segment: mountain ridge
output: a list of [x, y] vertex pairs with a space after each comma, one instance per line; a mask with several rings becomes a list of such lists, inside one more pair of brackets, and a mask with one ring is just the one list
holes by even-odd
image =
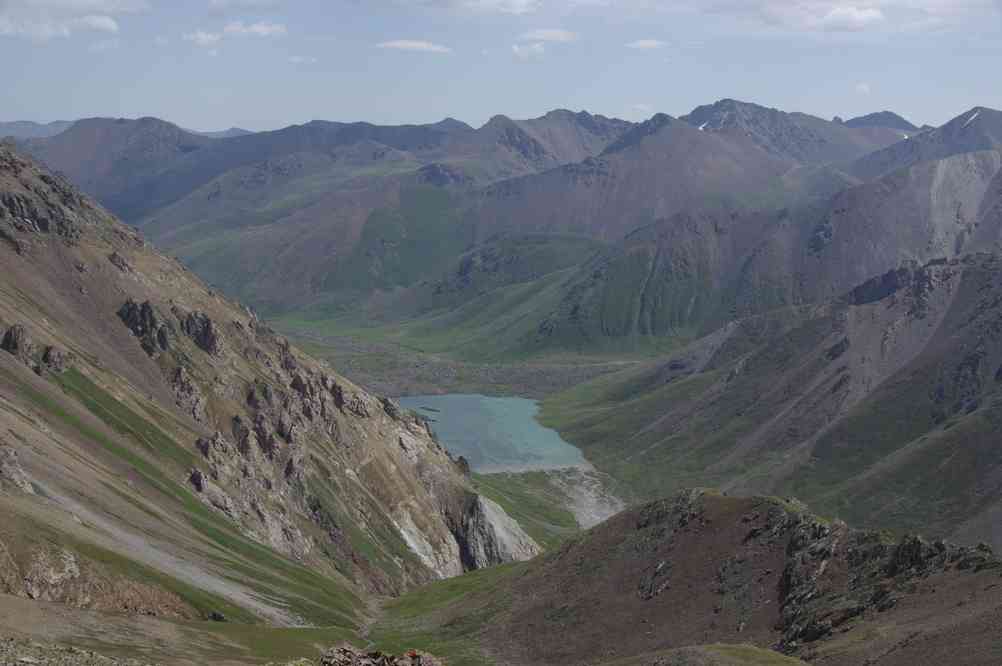
[[[248, 310], [212, 291], [174, 260], [157, 253], [140, 236], [59, 177], [51, 175], [4, 144], [0, 146], [0, 249], [5, 269], [0, 277], [0, 388], [0, 502], [8, 519], [0, 534], [0, 592], [108, 611], [208, 620], [217, 616], [283, 626], [326, 624], [355, 628], [365, 615], [362, 595], [393, 594], [419, 583], [534, 554], [539, 548], [494, 502], [475, 493], [460, 461], [452, 459], [435, 439], [427, 423], [389, 400], [373, 396], [289, 344]], [[69, 563], [66, 574], [35, 576], [52, 558]], [[243, 572], [239, 581], [226, 574], [231, 570]]]

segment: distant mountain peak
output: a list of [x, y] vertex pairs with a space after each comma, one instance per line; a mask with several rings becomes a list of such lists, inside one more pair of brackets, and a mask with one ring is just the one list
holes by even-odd
[[878, 112], [872, 113], [862, 116], [852, 118], [844, 122], [846, 126], [855, 128], [870, 127], [879, 127], [890, 128], [908, 132], [914, 132], [919, 131], [919, 127], [915, 125], [900, 115], [890, 111], [885, 110]]
[[489, 119], [484, 125], [481, 129], [485, 127], [488, 127], [513, 124], [515, 121], [510, 117], [506, 115], [502, 114], [496, 114]]
[[713, 131], [731, 128], [742, 128], [750, 124], [755, 125], [760, 124], [764, 118], [776, 118], [790, 115], [773, 108], [765, 107], [754, 103], [746, 102], [730, 98], [725, 98], [711, 104], [698, 107], [686, 116], [681, 117], [682, 120], [704, 131], [709, 130]]
[[646, 121], [635, 125], [627, 131], [617, 140], [611, 144], [603, 151], [603, 155], [614, 153], [622, 150], [631, 146], [639, 144], [642, 140], [657, 133], [663, 128], [672, 124], [676, 119], [664, 113], [657, 113]]
[[468, 124], [452, 117], [447, 117], [442, 120], [431, 125], [433, 127], [445, 131], [470, 131], [474, 129]]

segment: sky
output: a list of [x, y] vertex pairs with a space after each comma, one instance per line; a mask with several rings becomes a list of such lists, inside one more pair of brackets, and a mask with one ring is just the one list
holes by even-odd
[[432, 122], [451, 116], [478, 127], [496, 113], [526, 119], [559, 107], [639, 120], [660, 112], [676, 116], [725, 97], [831, 118], [891, 109], [918, 123], [939, 125], [975, 106], [1002, 108], [1002, 0], [457, 0], [0, 0], [0, 60], [4, 70], [0, 120], [69, 120], [85, 117], [160, 117], [195, 130], [241, 127], [261, 131], [317, 119], [391, 124]]

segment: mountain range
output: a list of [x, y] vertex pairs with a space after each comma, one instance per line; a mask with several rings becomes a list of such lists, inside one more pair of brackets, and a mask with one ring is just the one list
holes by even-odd
[[537, 554], [539, 547], [495, 502], [476, 493], [463, 462], [447, 455], [426, 424], [387, 399], [371, 395], [303, 353], [244, 308], [214, 292], [174, 260], [157, 253], [139, 235], [61, 179], [42, 170], [4, 145], [0, 146], [0, 247], [4, 269], [0, 283], [0, 391], [0, 501], [5, 519], [0, 534], [0, 593], [86, 609], [181, 620], [357, 627], [366, 620], [366, 595], [396, 593], [423, 582]]
[[[0, 501], [11, 518], [0, 530], [0, 603], [16, 619], [26, 599], [53, 602], [42, 618], [70, 617], [49, 639], [98, 649], [136, 631], [137, 615], [162, 639], [155, 656], [172, 663], [201, 663], [220, 640], [248, 664], [317, 654], [314, 646], [346, 640], [401, 654], [415, 647], [458, 664], [933, 664], [951, 660], [953, 639], [965, 643], [965, 664], [998, 664], [1002, 648], [991, 628], [1002, 604], [998, 594], [1002, 461], [996, 449], [1002, 375], [1002, 112], [977, 106], [938, 128], [918, 128], [892, 112], [832, 121], [725, 98], [678, 118], [659, 113], [639, 124], [561, 109], [529, 121], [497, 116], [478, 129], [457, 121], [397, 126], [316, 121], [271, 132], [206, 137], [155, 118], [82, 120], [52, 136], [23, 137], [0, 147], [0, 389]], [[545, 397], [539, 419], [577, 446], [631, 508], [593, 529], [555, 538], [546, 496], [511, 494], [540, 480], [510, 480], [502, 499], [439, 444], [429, 421], [376, 395], [296, 347], [296, 339], [322, 351], [324, 336], [398, 344], [407, 354], [492, 367], [598, 360], [609, 363], [602, 376]], [[24, 620], [9, 619], [21, 634], [39, 636]], [[98, 629], [90, 612], [118, 614]]]

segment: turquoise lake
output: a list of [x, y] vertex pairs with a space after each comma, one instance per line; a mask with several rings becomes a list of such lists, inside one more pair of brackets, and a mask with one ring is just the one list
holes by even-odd
[[420, 414], [429, 420], [440, 441], [453, 455], [466, 457], [475, 472], [487, 473], [557, 469], [573, 467], [590, 467], [579, 449], [564, 441], [556, 431], [543, 427], [536, 419], [539, 409], [536, 401], [520, 398], [498, 398], [479, 395], [449, 394], [429, 396], [411, 396], [398, 399], [401, 405]]

